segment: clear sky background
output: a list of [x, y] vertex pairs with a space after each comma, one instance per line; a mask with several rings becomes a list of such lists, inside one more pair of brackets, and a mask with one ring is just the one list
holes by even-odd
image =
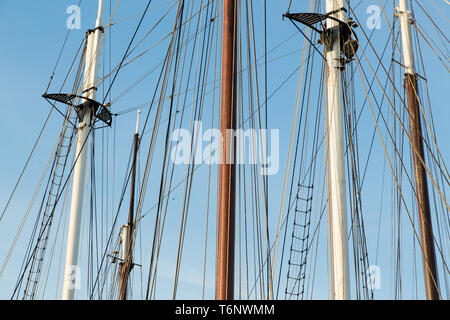
[[[65, 10], [71, 5], [78, 4], [78, 0], [0, 0], [0, 106], [2, 113], [0, 120], [0, 144], [2, 151], [0, 170], [0, 209], [3, 210], [47, 116], [51, 107], [41, 96], [45, 91], [67, 33], [66, 21], [69, 15]], [[290, 22], [281, 18], [286, 11], [289, 1], [270, 0], [268, 4], [268, 51], [269, 95], [275, 92], [268, 105], [269, 128], [280, 130], [280, 171], [269, 179], [269, 206], [271, 241], [273, 241], [280, 205], [292, 117], [295, 105], [299, 72], [294, 72], [300, 63], [303, 37]], [[370, 259], [381, 269], [381, 288], [375, 290], [375, 298], [394, 298], [392, 234], [393, 209], [391, 203], [392, 180], [380, 140], [377, 134], [362, 192], [363, 210]], [[202, 288], [208, 166], [204, 166], [195, 173], [178, 293], [177, 298], [201, 298]], [[62, 123], [62, 117], [54, 112], [4, 219], [0, 221], [0, 264], [4, 261], [58, 137]], [[110, 142], [108, 183], [102, 180], [98, 185], [108, 186], [108, 200], [99, 200], [99, 211], [104, 211], [102, 241], [106, 239], [108, 229], [116, 212], [128, 162], [136, 115], [134, 111], [116, 117], [113, 128], [96, 133], [96, 142], [105, 139]], [[447, 165], [450, 154], [448, 123], [450, 116], [448, 100], [449, 79], [447, 70], [428, 46], [422, 41], [422, 53], [424, 58], [437, 138], [442, 156]], [[140, 228], [136, 263], [142, 264], [142, 268], [136, 268], [133, 275], [133, 298], [141, 298], [147, 284], [148, 266], [154, 222], [154, 211], [149, 211], [157, 201], [165, 130], [167, 124], [163, 124], [159, 135], [143, 212], [149, 212]], [[114, 66], [121, 60], [147, 0], [122, 0], [114, 20], [119, 23], [112, 28], [112, 35], [105, 40], [99, 75], [108, 73], [110, 62]], [[164, 243], [159, 265], [158, 298], [171, 298], [183, 191], [182, 186], [171, 195]], [[404, 261], [401, 266], [403, 298], [423, 298], [422, 265], [407, 216], [403, 213], [401, 224], [401, 245]], [[58, 92], [86, 31], [94, 26], [97, 1], [85, 0], [81, 4], [81, 29], [71, 31], [49, 91]], [[0, 298], [9, 299], [14, 288], [43, 194], [41, 190], [37, 196], [11, 258], [0, 279]], [[166, 52], [168, 43], [167, 39], [156, 46], [147, 54], [121, 71], [112, 91], [113, 99], [158, 64]], [[113, 105], [113, 112], [120, 112], [151, 101], [160, 69], [157, 69]], [[212, 167], [211, 200], [209, 208], [208, 251], [205, 298], [214, 297], [214, 276], [216, 167]], [[314, 298], [328, 299], [327, 225], [326, 215], [319, 232], [321, 248], [318, 252]], [[61, 275], [58, 271], [65, 259], [58, 260], [65, 240], [63, 219], [56, 229], [60, 230], [54, 252], [54, 268], [50, 269], [45, 298], [58, 298]], [[362, 114], [358, 129], [361, 159], [366, 160], [375, 124], [367, 105]], [[423, 0], [423, 4], [431, 13], [435, 23], [448, 35], [450, 6], [441, 0]], [[140, 39], [176, 1], [154, 1], [136, 39]], [[173, 28], [174, 7], [168, 16], [139, 47], [139, 52], [151, 47]], [[372, 13], [367, 11], [371, 5], [380, 5], [378, 0], [354, 1], [355, 11], [365, 31], [369, 31], [366, 24]], [[254, 1], [258, 49], [257, 56], [263, 56], [263, 7]], [[380, 28], [373, 31], [372, 42], [379, 54], [388, 40], [389, 28], [383, 17]], [[442, 47], [431, 23], [416, 5], [416, 19], [436, 43]], [[355, 110], [360, 110], [365, 98], [358, 72], [355, 72]], [[146, 159], [150, 132], [148, 131], [141, 149], [140, 168], [142, 174]], [[204, 122], [210, 126], [211, 108], [215, 100], [209, 96], [205, 102]], [[303, 1], [293, 1], [291, 12], [308, 10]], [[320, 82], [320, 57], [316, 53], [315, 84]], [[174, 176], [174, 184], [182, 180], [185, 167], [178, 168]], [[119, 215], [120, 225], [125, 223], [128, 205], [124, 205]], [[409, 208], [415, 208], [406, 184], [405, 191]], [[392, 1], [387, 1], [386, 11], [390, 20], [392, 15]], [[313, 87], [312, 107], [317, 104], [318, 90]], [[367, 58], [377, 66], [373, 52], [367, 48]], [[110, 10], [110, 1], [105, 0], [105, 24]], [[382, 89], [375, 85], [375, 97], [382, 99]], [[385, 103], [383, 107], [388, 118], [392, 122], [389, 105]], [[282, 275], [280, 292], [284, 293], [285, 275]], [[358, 28], [359, 39], [364, 46], [366, 42]], [[97, 158], [97, 170], [106, 163]], [[151, 129], [154, 116], [154, 108], [149, 118]], [[148, 107], [143, 107], [143, 118], [147, 117]], [[387, 77], [381, 72], [380, 80], [383, 84]], [[390, 53], [382, 60], [389, 65]], [[448, 259], [448, 242], [443, 249]], [[401, 83], [401, 73], [397, 72], [397, 83]], [[392, 87], [386, 87], [386, 91], [392, 97]], [[98, 89], [101, 98], [105, 92], [103, 87]], [[79, 297], [86, 298], [84, 286]], [[440, 269], [442, 282], [447, 275]], [[70, 92], [72, 81], [63, 92]], [[168, 114], [165, 107], [162, 119], [166, 119]], [[362, 65], [369, 71], [367, 63], [363, 60]], [[450, 192], [448, 185], [444, 185], [445, 192]], [[314, 220], [320, 212], [316, 208]], [[405, 151], [406, 156], [409, 162], [409, 151]], [[448, 55], [444, 59], [448, 68]], [[259, 72], [265, 71], [262, 64]], [[382, 192], [383, 180], [386, 185]]]

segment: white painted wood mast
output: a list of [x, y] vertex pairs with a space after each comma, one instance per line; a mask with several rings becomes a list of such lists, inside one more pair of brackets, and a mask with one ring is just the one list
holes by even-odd
[[[89, 146], [90, 126], [91, 128], [93, 111], [91, 107], [87, 105], [78, 126], [78, 133], [76, 151], [76, 161], [74, 169], [72, 193], [68, 233], [66, 247], [66, 254], [62, 295], [62, 300], [74, 300], [76, 292], [79, 287], [81, 274], [78, 259], [79, 252], [80, 234], [86, 171], [87, 153]], [[95, 100], [96, 96], [96, 92], [95, 84], [97, 77], [100, 52], [100, 43], [102, 31], [101, 26], [102, 26], [103, 0], [98, 0], [98, 14], [96, 24], [96, 28], [90, 32], [87, 38], [87, 45], [85, 65], [83, 93], [83, 97]]]
[[[338, 34], [333, 38], [331, 46], [326, 53], [327, 65], [327, 97], [326, 120], [326, 129], [328, 144], [328, 154], [327, 158], [328, 172], [328, 196], [330, 245], [331, 298], [338, 300], [350, 299], [349, 284], [349, 274], [347, 228], [347, 218], [345, 184], [343, 124], [342, 88], [341, 79], [341, 75], [343, 64], [340, 59], [341, 55], [341, 44], [339, 40], [340, 35]], [[339, 9], [344, 8], [344, 0], [326, 0], [326, 13], [335, 12], [332, 16], [346, 23], [345, 11]], [[338, 30], [339, 22], [327, 18], [327, 29], [334, 28]]]

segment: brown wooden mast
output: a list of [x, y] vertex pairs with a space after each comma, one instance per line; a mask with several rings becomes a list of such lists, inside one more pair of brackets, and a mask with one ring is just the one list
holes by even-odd
[[439, 300], [439, 294], [436, 261], [429, 200], [428, 187], [425, 167], [424, 166], [425, 161], [421, 125], [418, 95], [417, 74], [405, 74], [405, 86], [407, 95], [411, 140], [413, 151], [414, 172], [420, 222], [424, 269], [425, 275], [426, 295], [428, 300]]
[[417, 197], [421, 236], [421, 246], [423, 258], [426, 293], [427, 299], [432, 300], [439, 299], [438, 278], [431, 218], [425, 162], [422, 130], [421, 129], [420, 108], [419, 110], [420, 103], [418, 94], [417, 75], [415, 68], [411, 31], [411, 17], [408, 8], [407, 0], [399, 0], [399, 6], [396, 10], [399, 17], [402, 37], [403, 53], [405, 73], [405, 87], [407, 96], [412, 152], [414, 168], [416, 196]]
[[218, 220], [216, 280], [216, 300], [232, 300], [234, 296], [234, 257], [235, 235], [235, 154], [234, 133], [236, 126], [236, 65], [236, 0], [223, 0], [223, 41], [222, 64], [222, 92], [221, 115], [221, 130], [222, 134], [221, 161], [219, 171]]
[[134, 265], [132, 259], [133, 241], [134, 215], [135, 190], [136, 168], [137, 154], [138, 150], [139, 140], [139, 134], [136, 132], [134, 136], [133, 157], [131, 177], [130, 198], [130, 203], [128, 220], [128, 224], [123, 229], [125, 241], [123, 241], [125, 256], [120, 263], [119, 268], [119, 283], [118, 300], [126, 300], [127, 291], [127, 287], [129, 275]]

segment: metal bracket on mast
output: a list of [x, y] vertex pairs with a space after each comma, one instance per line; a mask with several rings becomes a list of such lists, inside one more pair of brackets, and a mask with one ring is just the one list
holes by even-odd
[[[80, 120], [81, 121], [83, 117], [83, 113], [88, 105], [94, 110], [94, 117], [106, 124], [107, 126], [111, 126], [112, 122], [112, 113], [108, 110], [107, 105], [103, 105], [97, 101], [84, 97], [72, 94], [66, 94], [58, 93], [56, 94], [44, 94], [42, 97], [49, 101], [54, 101], [62, 103], [71, 106], [73, 106], [77, 113]], [[73, 104], [76, 99], [81, 99], [86, 100], [82, 103], [77, 105]]]
[[[344, 63], [350, 62], [356, 53], [359, 47], [359, 41], [353, 29], [359, 27], [350, 17], [346, 23], [332, 16], [334, 13], [341, 11], [346, 11], [345, 7], [325, 14], [311, 13], [287, 13], [282, 16], [300, 23], [310, 28], [320, 34], [320, 37], [318, 43], [323, 44], [327, 53], [334, 42], [339, 38], [341, 42], [341, 51], [344, 56]], [[327, 29], [326, 22], [324, 22], [328, 19], [334, 20], [340, 24], [335, 27]], [[316, 25], [321, 24], [321, 29]], [[352, 38], [354, 34], [355, 39]]]

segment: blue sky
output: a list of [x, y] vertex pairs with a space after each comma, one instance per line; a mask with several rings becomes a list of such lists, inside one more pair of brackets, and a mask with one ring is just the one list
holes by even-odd
[[[74, 0], [44, 0], [36, 1], [0, 0], [0, 38], [2, 42], [0, 53], [0, 105], [2, 112], [0, 123], [0, 144], [3, 150], [0, 171], [0, 209], [4, 207], [49, 112], [51, 107], [41, 96], [46, 88], [66, 34], [67, 7], [79, 2]], [[270, 190], [269, 204], [271, 236], [273, 240], [278, 217], [292, 117], [296, 100], [298, 72], [289, 77], [299, 65], [303, 38], [289, 21], [280, 19], [290, 1], [268, 1], [268, 50], [274, 49], [268, 57], [269, 93], [276, 92], [269, 102], [269, 128], [280, 130], [280, 172], [269, 178]], [[377, 134], [362, 193], [363, 209], [370, 257], [381, 269], [381, 290], [375, 290], [375, 298], [393, 298], [392, 215], [391, 199], [392, 179], [380, 140]], [[177, 298], [200, 298], [202, 291], [203, 259], [206, 213], [206, 185], [209, 173], [207, 165], [195, 172], [178, 294]], [[4, 260], [29, 202], [43, 172], [61, 128], [62, 118], [54, 112], [6, 215], [0, 223], [0, 264]], [[96, 142], [104, 138], [117, 147], [109, 149], [109, 209], [104, 212], [104, 230], [108, 229], [116, 212], [125, 174], [136, 116], [135, 111], [116, 117], [113, 128], [96, 133]], [[448, 72], [427, 45], [421, 41], [437, 137], [442, 157], [448, 163], [450, 148], [447, 123], [450, 118], [447, 93], [449, 85]], [[100, 76], [108, 72], [110, 59], [113, 66], [120, 61], [147, 0], [135, 0], [120, 3], [110, 38], [105, 40], [100, 70]], [[161, 298], [171, 298], [183, 192], [181, 187], [172, 194], [169, 204], [165, 241], [160, 259], [158, 287]], [[413, 237], [406, 213], [402, 210], [401, 231], [402, 250], [405, 254], [402, 270], [404, 298], [415, 298], [414, 283], [418, 284], [418, 297], [423, 299], [420, 255], [413, 245]], [[87, 29], [94, 27], [96, 12], [96, 1], [83, 0], [81, 6], [81, 29], [71, 31], [49, 91], [58, 91]], [[0, 298], [7, 299], [11, 296], [43, 193], [40, 191], [12, 256], [0, 280]], [[113, 99], [158, 64], [166, 52], [168, 43], [167, 38], [121, 72], [112, 90]], [[134, 271], [133, 280], [134, 285], [133, 298], [141, 297], [141, 286], [136, 284], [142, 280], [145, 294], [151, 238], [147, 235], [153, 232], [154, 216], [151, 211], [143, 221], [140, 230], [139, 251], [136, 255], [136, 262], [144, 266]], [[113, 104], [113, 112], [120, 112], [151, 101], [159, 73], [159, 68]], [[211, 199], [209, 210], [208, 251], [206, 298], [214, 297], [214, 273], [216, 168], [212, 166]], [[327, 261], [327, 226], [326, 219], [321, 223], [314, 298], [328, 298]], [[163, 123], [158, 139], [143, 211], [148, 212], [157, 201], [165, 128]], [[358, 135], [361, 159], [366, 159], [374, 128], [374, 122], [367, 105], [358, 126]], [[155, 1], [136, 39], [141, 39], [162, 14], [172, 6], [174, 1]], [[169, 15], [139, 47], [137, 53], [151, 47], [170, 31], [173, 25], [174, 9]], [[449, 32], [448, 21], [439, 11], [448, 16], [450, 7], [443, 1], [423, 1], [445, 34]], [[263, 55], [263, 11], [255, 1], [256, 33], [258, 57]], [[388, 39], [389, 28], [383, 18], [380, 29], [374, 31], [372, 41], [376, 50], [382, 51]], [[55, 258], [48, 284], [49, 292], [45, 298], [58, 298], [57, 281], [58, 260]], [[362, 23], [371, 17], [367, 10], [371, 5], [380, 5], [376, 0], [363, 0], [355, 11]], [[358, 72], [355, 72], [355, 108], [360, 110], [365, 98]], [[416, 6], [418, 23], [439, 43], [436, 33], [423, 13]], [[205, 101], [204, 122], [210, 124], [212, 106], [215, 102], [217, 120], [217, 99], [210, 96]], [[146, 159], [150, 132], [148, 132], [141, 149], [140, 168], [142, 174]], [[61, 223], [55, 254], [63, 249], [64, 214]], [[315, 54], [316, 63], [313, 70], [315, 84], [320, 82], [320, 57]], [[291, 11], [307, 11], [306, 5], [294, 0]], [[182, 179], [185, 167], [175, 169], [174, 183]], [[317, 88], [313, 88], [311, 107], [315, 108], [319, 94]], [[126, 204], [119, 213], [120, 224], [126, 223]], [[393, 121], [389, 106], [386, 102], [383, 106], [389, 123]], [[407, 203], [414, 213], [410, 190], [406, 185]], [[375, 86], [375, 96], [381, 100], [383, 94], [380, 86]], [[109, 1], [105, 1], [104, 23], [109, 15]], [[366, 52], [369, 61], [376, 61], [373, 52], [368, 48]], [[322, 183], [323, 168], [319, 168], [317, 182]], [[402, 74], [397, 67], [396, 80], [400, 84]], [[392, 86], [387, 86], [385, 89], [392, 98]], [[361, 63], [366, 71], [370, 70], [363, 58]], [[167, 119], [167, 103], [161, 119]], [[357, 29], [360, 41], [365, 44], [361, 31]], [[386, 76], [380, 72], [380, 81], [384, 84]], [[143, 119], [147, 116], [148, 108], [143, 108]], [[391, 0], [386, 8], [390, 18]], [[382, 60], [389, 65], [389, 54]], [[154, 108], [149, 119], [154, 122]], [[97, 158], [98, 169], [103, 161]], [[381, 133], [388, 140], [386, 130]], [[103, 86], [98, 94], [103, 97]], [[289, 80], [278, 90], [285, 79]], [[409, 160], [409, 150], [404, 154]], [[84, 290], [79, 297], [86, 297]], [[70, 91], [70, 82], [65, 92]], [[385, 188], [380, 191], [384, 180]], [[447, 195], [450, 189], [445, 185]], [[281, 291], [285, 283], [282, 279]]]

